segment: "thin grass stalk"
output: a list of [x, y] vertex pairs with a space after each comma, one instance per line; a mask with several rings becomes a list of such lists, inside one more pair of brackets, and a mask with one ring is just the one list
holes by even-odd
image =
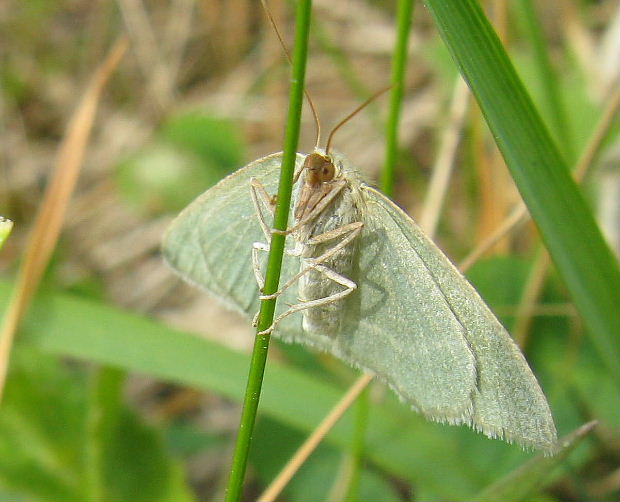
[[422, 213], [419, 220], [419, 225], [430, 238], [434, 238], [448, 190], [451, 177], [454, 168], [463, 128], [469, 106], [469, 90], [465, 82], [458, 76], [453, 87], [452, 98], [448, 113], [448, 121], [442, 134], [440, 144], [432, 170], [431, 178], [427, 190]]
[[[386, 161], [382, 186], [385, 193], [389, 194], [393, 193], [394, 177], [394, 171], [398, 148], [398, 128], [402, 103], [407, 58], [408, 54], [408, 44], [413, 8], [413, 0], [400, 0], [397, 13], [398, 21], [397, 41], [392, 60], [392, 88], [390, 104], [390, 110], [386, 132]], [[351, 478], [347, 492], [348, 498], [354, 498], [359, 489], [360, 470], [363, 456], [365, 432], [367, 424], [368, 404], [368, 394], [364, 391], [365, 398], [359, 404], [357, 411], [356, 429], [352, 447], [352, 469]], [[273, 500], [280, 492], [318, 444], [322, 438], [320, 426], [306, 441], [279, 475], [258, 500], [265, 501]], [[371, 381], [372, 376], [364, 374], [353, 386], [347, 394], [343, 397], [343, 401], [353, 402], [352, 395], [363, 391]], [[337, 413], [338, 405], [324, 420], [322, 425], [327, 431], [338, 421], [347, 408], [343, 407], [341, 412]], [[391, 172], [386, 176], [385, 171]]]
[[121, 416], [122, 408], [124, 383], [126, 378], [126, 372], [120, 369], [105, 366], [97, 369], [91, 378], [86, 426], [86, 435], [87, 439], [84, 443], [84, 480], [86, 500], [90, 502], [102, 502], [106, 500], [105, 457], [105, 446], [112, 436], [114, 427], [118, 425]]
[[[291, 86], [289, 100], [289, 106], [279, 187], [274, 222], [275, 229], [286, 230], [288, 225], [288, 217], [292, 193], [292, 187], [304, 95], [304, 86], [311, 13], [311, 0], [299, 0], [296, 10], [296, 33], [293, 54]], [[257, 331], [250, 367], [243, 408], [225, 501], [232, 502], [240, 500], [250, 447], [260, 396], [270, 338], [269, 334], [257, 334], [268, 329], [273, 322], [275, 310], [276, 298], [261, 302]], [[285, 234], [272, 234], [265, 280], [264, 295], [270, 295], [276, 292], [278, 288], [285, 243]]]
[[409, 36], [413, 10], [413, 0], [399, 0], [397, 14], [397, 40], [392, 58], [391, 89], [389, 114], [387, 119], [385, 139], [386, 143], [386, 151], [381, 183], [382, 191], [389, 196], [393, 195], [395, 178], [395, 169], [398, 153], [398, 131], [405, 83]]

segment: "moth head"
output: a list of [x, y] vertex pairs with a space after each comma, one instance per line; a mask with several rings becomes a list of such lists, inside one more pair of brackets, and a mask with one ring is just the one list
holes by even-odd
[[331, 182], [337, 175], [337, 169], [330, 155], [316, 151], [306, 156], [303, 168], [305, 172], [305, 179], [306, 183], [312, 186], [316, 186], [326, 182]]

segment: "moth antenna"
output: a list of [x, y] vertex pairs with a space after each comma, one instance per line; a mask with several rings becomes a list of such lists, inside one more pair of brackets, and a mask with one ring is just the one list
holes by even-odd
[[336, 131], [358, 113], [374, 100], [390, 89], [391, 89], [392, 85], [390, 85], [375, 93], [343, 119], [332, 129], [328, 137], [327, 143], [325, 149], [325, 153], [328, 154], [330, 148], [331, 142]]
[[[279, 41], [281, 46], [290, 65], [292, 66], [292, 59], [271, 12], [265, 0], [261, 0], [262, 5]], [[316, 138], [315, 151], [318, 147], [320, 142], [321, 130], [320, 122], [316, 108], [307, 90], [304, 87], [304, 94], [311, 109], [316, 127]]]

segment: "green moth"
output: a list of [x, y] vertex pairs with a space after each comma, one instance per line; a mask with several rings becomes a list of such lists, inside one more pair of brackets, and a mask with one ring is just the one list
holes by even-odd
[[[301, 343], [329, 353], [362, 370], [371, 372], [390, 386], [400, 398], [430, 420], [452, 424], [466, 424], [489, 436], [552, 453], [557, 442], [555, 426], [545, 396], [519, 348], [470, 284], [438, 248], [404, 212], [385, 196], [362, 181], [360, 174], [343, 155], [317, 150], [309, 155], [297, 154], [295, 191], [291, 207], [293, 225], [288, 234], [273, 334], [286, 341]], [[163, 247], [164, 259], [187, 281], [195, 284], [251, 319], [259, 309], [260, 288], [271, 232], [271, 197], [277, 190], [282, 153], [275, 153], [248, 164], [199, 196], [174, 220], [165, 237]]]

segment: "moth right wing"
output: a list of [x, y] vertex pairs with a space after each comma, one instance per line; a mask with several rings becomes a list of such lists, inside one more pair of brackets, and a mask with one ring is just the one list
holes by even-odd
[[345, 319], [335, 347], [341, 357], [354, 365], [374, 372], [391, 386], [400, 397], [429, 419], [451, 423], [466, 423], [470, 421], [477, 375], [475, 357], [467, 341], [464, 328], [441, 292], [425, 262], [414, 252], [397, 222], [381, 202], [389, 200], [363, 184], [360, 188], [365, 204], [362, 208], [364, 226], [358, 244], [358, 269], [352, 273], [359, 288], [345, 300]]
[[[436, 246], [404, 212], [382, 194], [369, 187], [363, 187], [369, 198], [369, 219], [378, 233], [384, 225], [391, 248], [396, 248], [392, 274], [401, 276], [399, 284], [406, 284], [415, 301], [403, 297], [402, 306], [394, 314], [413, 312], [426, 327], [424, 332], [415, 327], [409, 331], [412, 344], [420, 343], [414, 339], [421, 336], [421, 341], [429, 346], [430, 357], [435, 358], [435, 364], [441, 364], [443, 359], [437, 359], [436, 351], [446, 352], [443, 364], [434, 368], [435, 383], [426, 392], [436, 392], [444, 402], [449, 400], [449, 393], [465, 386], [459, 381], [463, 376], [464, 365], [475, 364], [476, 378], [469, 394], [474, 409], [466, 423], [490, 437], [498, 437], [507, 441], [552, 452], [556, 446], [556, 430], [545, 396], [519, 348], [473, 287]], [[416, 305], [419, 294], [411, 291], [421, 285], [434, 289], [438, 298], [429, 297], [424, 306]], [[453, 331], [446, 331], [447, 326], [440, 328], [444, 316], [457, 328]], [[468, 350], [459, 349], [460, 340], [467, 345]], [[423, 264], [411, 269], [412, 261]], [[411, 372], [416, 378], [420, 378], [419, 372]], [[418, 275], [426, 270], [426, 275]]]

